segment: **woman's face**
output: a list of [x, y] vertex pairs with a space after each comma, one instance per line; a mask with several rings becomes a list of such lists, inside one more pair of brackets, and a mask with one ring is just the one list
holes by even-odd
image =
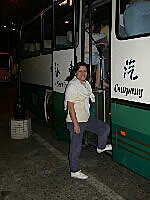
[[79, 79], [82, 84], [86, 79], [87, 77], [87, 70], [86, 66], [80, 66], [79, 70], [77, 71], [75, 75], [76, 75], [77, 79]]

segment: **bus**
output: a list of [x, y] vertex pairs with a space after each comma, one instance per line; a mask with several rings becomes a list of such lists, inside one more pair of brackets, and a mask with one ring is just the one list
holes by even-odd
[[[100, 42], [97, 46], [100, 61], [99, 78], [101, 83], [98, 88], [93, 87], [93, 91], [96, 97], [96, 103], [92, 105], [93, 111], [91, 114], [95, 115], [98, 119], [102, 120], [110, 124], [112, 131], [110, 138], [112, 140], [113, 148], [112, 158], [116, 162], [149, 179], [150, 175], [148, 168], [150, 163], [150, 142], [149, 135], [150, 125], [149, 120], [150, 115], [149, 108], [148, 77], [149, 67], [148, 50], [144, 51], [148, 44], [149, 34], [145, 34], [128, 37], [121, 34], [124, 29], [123, 24], [123, 14], [130, 1], [125, 0], [95, 0], [91, 1], [87, 0], [53, 0], [53, 3], [27, 23], [22, 26], [22, 43], [23, 51], [21, 65], [21, 78], [22, 92], [28, 110], [41, 119], [46, 121], [49, 126], [55, 128], [57, 139], [69, 141], [69, 133], [66, 127], [65, 119], [67, 114], [64, 110], [64, 95], [66, 86], [68, 83], [67, 79], [73, 67], [78, 61], [85, 61], [86, 30], [88, 32], [89, 58], [89, 78], [94, 81], [96, 76], [96, 71], [92, 63], [92, 46], [93, 42], [92, 35], [92, 24], [100, 28]], [[85, 139], [86, 144], [96, 143], [96, 138], [91, 138], [89, 133]], [[88, 30], [86, 28], [87, 21], [89, 25]]]
[[[112, 132], [113, 154], [113, 160], [124, 166], [145, 177], [149, 179], [150, 177], [150, 173], [149, 169], [150, 163], [150, 94], [149, 96], [150, 91], [148, 81], [149, 83], [149, 74], [150, 70], [149, 65], [150, 65], [149, 52], [150, 32], [140, 32], [137, 35], [134, 31], [132, 35], [128, 30], [125, 21], [125, 16], [127, 13], [126, 9], [129, 8], [128, 6], [133, 9], [134, 7], [129, 1], [125, 0], [114, 0], [112, 4], [112, 20], [111, 43], [111, 101], [112, 123]], [[137, 20], [133, 19], [135, 25]], [[132, 10], [132, 15], [135, 11], [135, 10]], [[135, 27], [138, 28], [141, 30], [141, 27]], [[138, 23], [137, 26], [141, 26]], [[130, 22], [132, 20], [130, 17]], [[126, 34], [129, 32], [130, 34]]]
[[4, 85], [13, 81], [14, 77], [17, 77], [17, 66], [18, 68], [17, 64], [15, 63], [16, 65], [14, 65], [13, 61], [14, 55], [14, 51], [16, 48], [17, 44], [16, 40], [18, 33], [18, 29], [17, 29], [15, 24], [13, 23], [12, 23], [8, 25], [1, 25], [0, 28], [0, 83], [4, 83]]
[[[37, 116], [42, 119], [45, 119], [48, 125], [52, 127], [55, 123], [56, 134], [57, 138], [69, 140], [69, 135], [65, 123], [66, 113], [63, 105], [65, 88], [68, 83], [67, 79], [74, 64], [80, 61], [84, 61], [85, 37], [85, 24], [89, 22], [89, 38], [91, 34], [91, 24], [101, 27], [103, 25], [104, 29], [107, 24], [107, 34], [104, 33], [100, 34], [101, 39], [104, 34], [108, 38], [109, 29], [110, 0], [82, 1], [61, 0], [55, 1], [47, 8], [41, 12], [22, 27], [21, 32], [21, 38], [23, 50], [22, 52], [21, 70], [22, 92], [25, 100], [25, 104], [28, 105], [28, 109]], [[105, 121], [110, 121], [109, 110], [109, 88], [104, 90], [102, 87], [96, 89], [94, 92], [97, 100], [95, 105], [92, 106], [97, 110], [94, 113], [96, 117]], [[104, 80], [109, 71], [109, 47], [103, 48], [103, 44], [100, 48], [101, 54], [100, 58], [101, 67], [99, 70], [99, 76]], [[95, 76], [95, 72], [92, 66], [91, 52], [89, 50], [89, 77]], [[91, 39], [89, 39], [88, 45], [92, 45]], [[104, 71], [104, 62], [106, 66]], [[107, 100], [107, 106], [105, 103]]]

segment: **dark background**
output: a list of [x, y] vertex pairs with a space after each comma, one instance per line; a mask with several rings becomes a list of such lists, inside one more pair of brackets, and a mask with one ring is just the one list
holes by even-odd
[[18, 46], [19, 30], [20, 25], [24, 24], [26, 22], [40, 12], [40, 11], [49, 6], [49, 4], [53, 1], [51, 0], [0, 0], [0, 51], [10, 51]]
[[42, 9], [47, 7], [52, 1], [53, 0], [0, 0], [0, 25], [8, 24], [11, 21], [18, 23], [21, 23], [29, 19], [33, 16], [35, 15], [42, 10]]

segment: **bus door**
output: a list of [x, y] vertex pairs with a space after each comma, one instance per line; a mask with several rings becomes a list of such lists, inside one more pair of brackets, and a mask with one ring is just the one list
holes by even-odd
[[[109, 87], [110, 79], [109, 75], [110, 71], [109, 52], [109, 41], [110, 7], [110, 1], [97, 0], [95, 1], [87, 1], [87, 4], [85, 6], [83, 18], [84, 20], [84, 29], [83, 34], [84, 42], [83, 47], [84, 45], [84, 61], [88, 66], [88, 78], [96, 98], [96, 102], [92, 104], [90, 110], [90, 114], [95, 116], [96, 118], [105, 122], [110, 123], [110, 102]], [[96, 137], [88, 133], [88, 137], [86, 143], [91, 144], [95, 146], [96, 144]]]
[[[119, 0], [112, 3], [112, 21], [111, 44], [111, 99], [112, 121], [112, 131], [113, 153], [113, 160], [119, 163], [141, 175], [149, 179], [150, 179], [150, 173], [149, 169], [150, 163], [150, 111], [149, 107], [150, 101], [150, 91], [148, 81], [149, 83], [150, 65], [149, 49], [150, 39], [150, 30], [146, 30], [143, 26], [150, 27], [143, 23], [150, 21], [145, 19], [142, 24], [139, 24], [140, 19], [136, 19], [139, 13], [144, 13], [140, 4], [129, 4], [129, 1]], [[149, 2], [146, 2], [147, 6], [150, 6]], [[148, 14], [142, 17], [150, 17]]]
[[54, 102], [54, 107], [56, 118], [55, 124], [56, 130], [56, 135], [58, 139], [66, 139], [67, 131], [65, 124], [66, 113], [64, 110], [64, 94], [66, 86], [68, 83], [67, 78], [70, 74], [70, 72], [73, 67], [75, 62], [80, 61], [81, 56], [80, 55], [80, 44], [79, 39], [80, 35], [79, 30], [79, 3], [82, 3], [82, 1], [70, 1], [72, 0], [67, 1], [61, 0], [63, 1], [54, 1], [53, 7], [54, 5], [53, 26], [54, 35], [53, 40], [53, 80]]

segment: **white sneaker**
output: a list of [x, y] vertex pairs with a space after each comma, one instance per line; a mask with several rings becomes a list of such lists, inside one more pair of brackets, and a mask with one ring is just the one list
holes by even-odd
[[103, 149], [101, 149], [97, 148], [97, 153], [101, 153], [105, 151], [112, 151], [112, 145], [111, 144], [107, 144], [105, 148]]
[[87, 179], [88, 177], [88, 176], [81, 172], [81, 170], [77, 172], [71, 172], [71, 177], [79, 179]]

